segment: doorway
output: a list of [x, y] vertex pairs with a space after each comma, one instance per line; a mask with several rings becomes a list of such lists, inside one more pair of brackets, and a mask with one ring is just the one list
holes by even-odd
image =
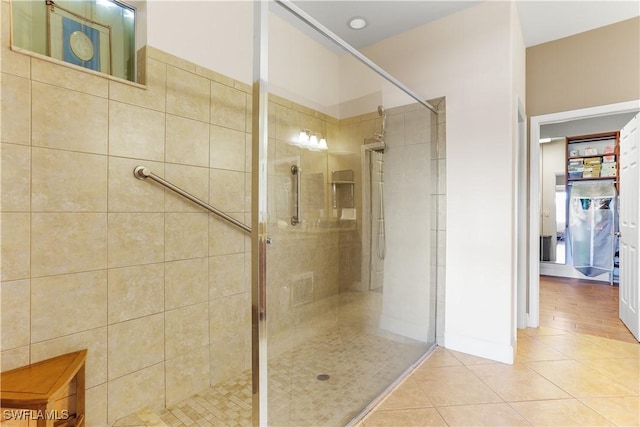
[[[567, 111], [531, 117], [530, 122], [530, 212], [535, 213], [529, 217], [529, 291], [527, 296], [529, 303], [529, 310], [527, 318], [527, 327], [538, 327], [540, 323], [540, 275], [541, 271], [540, 254], [540, 237], [541, 233], [539, 217], [541, 211], [540, 196], [540, 160], [541, 152], [540, 148], [541, 130], [542, 126], [565, 123], [574, 120], [595, 118], [617, 114], [638, 112], [640, 109], [639, 100], [632, 101], [577, 110]], [[554, 264], [550, 269], [566, 269], [566, 265]]]

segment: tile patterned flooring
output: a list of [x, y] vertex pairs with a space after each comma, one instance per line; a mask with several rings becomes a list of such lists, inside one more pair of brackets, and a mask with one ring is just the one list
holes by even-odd
[[[640, 426], [640, 347], [636, 344], [562, 330], [542, 327], [520, 331], [516, 364], [506, 365], [439, 347], [411, 373], [358, 423], [357, 427], [392, 426], [397, 427], [432, 426]], [[120, 426], [180, 426], [187, 425], [210, 426], [250, 426], [250, 378], [248, 374], [239, 379], [211, 388], [192, 398], [157, 413], [142, 411], [118, 422]], [[274, 426], [289, 425], [339, 426], [345, 422], [331, 418], [331, 410], [325, 419], [317, 419], [312, 423], [305, 421], [304, 414], [311, 415], [314, 406], [301, 404], [298, 418], [283, 423], [273, 422]], [[328, 387], [328, 393], [320, 398], [329, 400], [336, 413], [345, 400], [328, 397], [337, 389]], [[233, 403], [223, 410], [219, 410], [228, 399]], [[346, 381], [336, 386], [350, 388]]]
[[[303, 344], [277, 354], [269, 349], [269, 421], [271, 426], [332, 426], [345, 425], [407, 369], [424, 355], [428, 348], [426, 344], [383, 331], [378, 328], [382, 294], [375, 292], [342, 293], [335, 303], [335, 319], [328, 321], [326, 312], [319, 314], [320, 318], [310, 318], [291, 329], [286, 335]], [[118, 427], [143, 426], [251, 426], [251, 378], [248, 370], [232, 380], [215, 385], [194, 396], [160, 411], [144, 409], [115, 422]], [[331, 375], [329, 381], [320, 381], [316, 378], [321, 374]]]
[[[332, 426], [345, 425], [364, 407], [375, 398], [409, 366], [425, 353], [425, 344], [400, 340], [392, 340], [387, 337], [342, 327], [335, 331], [321, 335], [306, 343], [269, 361], [269, 414], [270, 426]], [[246, 371], [236, 378], [211, 387], [194, 396], [160, 411], [144, 409], [118, 421], [115, 425], [119, 427], [142, 426], [251, 426], [251, 371]], [[324, 373], [331, 374], [328, 381], [319, 381], [316, 376]]]
[[[640, 426], [640, 345], [624, 336], [624, 329], [612, 329], [610, 320], [583, 315], [584, 301], [572, 300], [567, 303], [554, 292], [541, 291], [541, 304], [548, 308], [554, 303], [548, 326], [519, 331], [516, 364], [506, 365], [439, 347], [410, 373], [372, 409], [355, 427], [395, 426], [402, 427], [439, 425], [460, 426]], [[362, 407], [375, 396], [362, 395], [362, 391], [394, 381], [388, 372], [400, 369], [395, 360], [412, 347], [406, 344], [342, 326], [335, 331], [319, 336], [313, 343], [270, 361], [270, 426], [340, 426], [348, 422], [352, 415], [340, 416], [347, 408]], [[119, 426], [251, 426], [251, 376], [247, 372], [237, 378], [210, 388], [191, 398], [158, 412], [142, 410], [118, 422]], [[588, 319], [589, 323], [603, 323], [607, 328], [583, 332], [578, 326]], [[314, 381], [319, 372], [339, 373], [326, 382]], [[362, 377], [366, 377], [376, 384], [362, 383]], [[583, 313], [570, 321], [568, 314]], [[365, 369], [376, 374], [362, 376]]]
[[392, 391], [359, 423], [357, 427], [396, 426], [630, 426], [640, 426], [640, 358], [640, 345], [575, 332], [543, 327], [535, 329], [526, 329], [519, 332], [517, 357], [515, 365], [506, 365], [445, 349], [440, 347]]

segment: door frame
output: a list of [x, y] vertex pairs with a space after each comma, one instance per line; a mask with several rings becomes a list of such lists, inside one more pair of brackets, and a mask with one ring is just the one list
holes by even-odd
[[539, 246], [540, 224], [540, 146], [539, 142], [540, 136], [540, 127], [544, 125], [579, 119], [585, 119], [614, 114], [637, 112], [640, 110], [640, 99], [619, 103], [574, 110], [565, 111], [530, 117], [529, 150], [530, 157], [529, 170], [529, 213], [529, 281], [527, 326], [532, 327], [539, 327], [539, 298], [540, 250]]
[[514, 294], [515, 299], [514, 304], [516, 308], [515, 324], [513, 328], [513, 340], [517, 339], [517, 329], [527, 328], [527, 320], [528, 264], [527, 251], [528, 229], [528, 167], [527, 126], [527, 119], [524, 107], [520, 99], [518, 99], [517, 114], [517, 141], [515, 153], [515, 190], [516, 216], [514, 224], [514, 234], [516, 241], [514, 248], [514, 282], [516, 286]]
[[[632, 264], [640, 262], [638, 255], [639, 241], [638, 243], [639, 233], [637, 219], [632, 216], [638, 213], [639, 193], [632, 190], [637, 184], [640, 141], [640, 114], [636, 114], [620, 131], [620, 148], [619, 153], [620, 171], [619, 171], [621, 195], [628, 197], [620, 210], [619, 229], [620, 236], [619, 261], [619, 318], [636, 339], [640, 342], [640, 315], [638, 311], [639, 298], [638, 293], [638, 266]], [[631, 223], [635, 222], [635, 226]]]

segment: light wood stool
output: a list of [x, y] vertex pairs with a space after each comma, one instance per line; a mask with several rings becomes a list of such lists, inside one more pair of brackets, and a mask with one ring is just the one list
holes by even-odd
[[[37, 427], [70, 426], [81, 427], [85, 425], [85, 363], [87, 350], [81, 350], [56, 357], [4, 372], [0, 376], [0, 405], [3, 409], [3, 418], [6, 413], [19, 415], [21, 412], [10, 412], [7, 408], [36, 411], [31, 413], [30, 418], [25, 416], [26, 419], [36, 420]], [[60, 407], [62, 403], [75, 393], [75, 410], [67, 401], [67, 408]], [[75, 392], [73, 388], [73, 379], [75, 379]]]

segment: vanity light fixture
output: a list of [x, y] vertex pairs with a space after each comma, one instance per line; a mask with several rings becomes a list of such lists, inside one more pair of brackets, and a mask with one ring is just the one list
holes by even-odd
[[311, 131], [306, 129], [302, 129], [304, 130], [301, 130], [299, 135], [298, 138], [298, 144], [302, 146], [307, 145], [310, 139]]
[[314, 151], [327, 150], [328, 148], [327, 143], [325, 138], [318, 134], [314, 133], [310, 130], [306, 129], [302, 129], [295, 144], [301, 147]]

